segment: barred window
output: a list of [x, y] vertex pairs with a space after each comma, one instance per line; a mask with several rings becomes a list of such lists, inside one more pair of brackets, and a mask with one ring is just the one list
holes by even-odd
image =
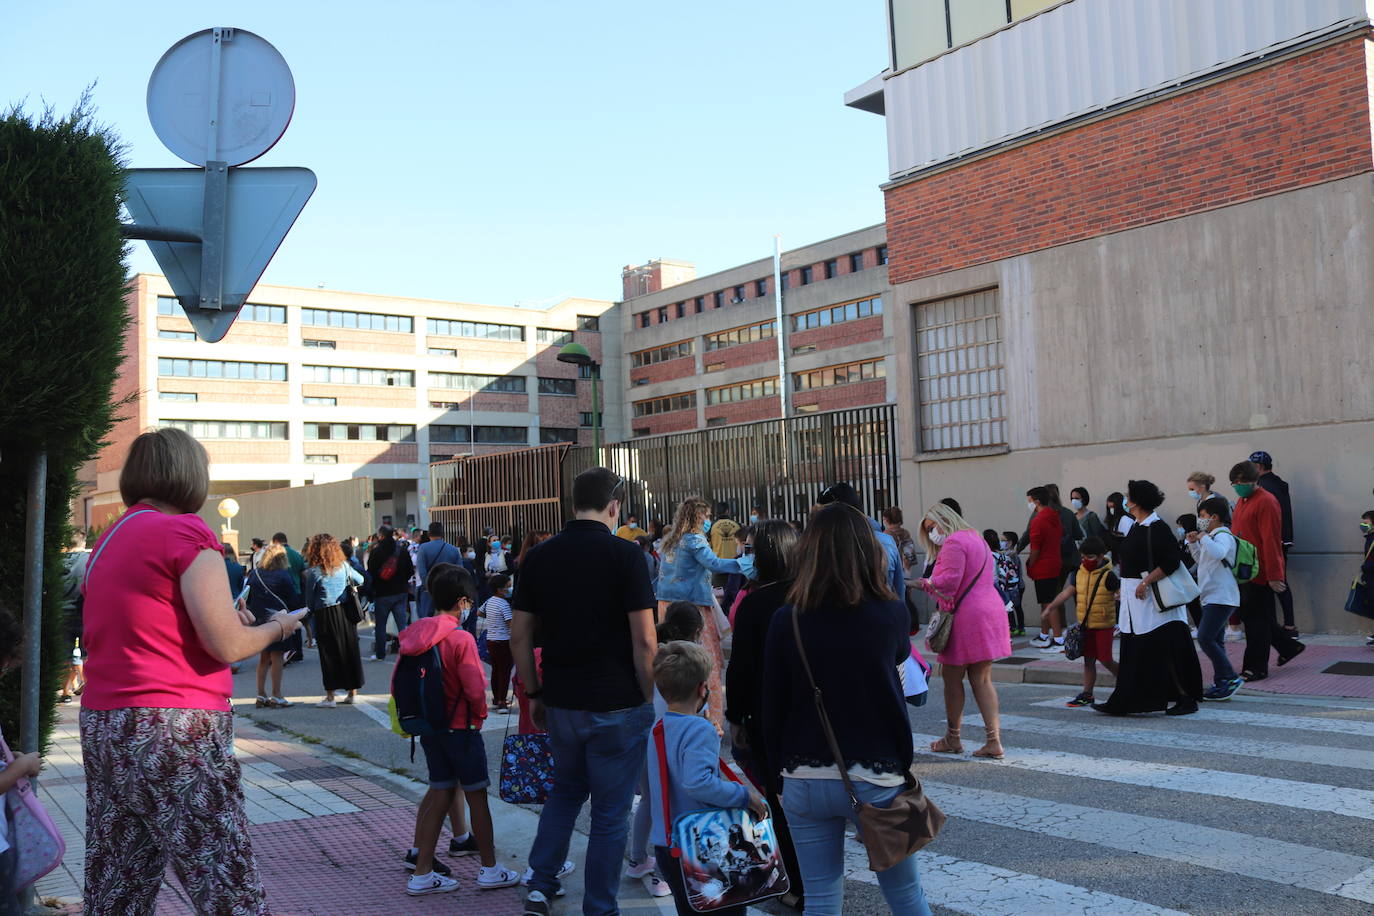
[[797, 331], [827, 326], [882, 314], [882, 297], [872, 297], [840, 304], [797, 314], [792, 317], [792, 330]]
[[308, 441], [328, 440], [333, 441], [409, 442], [414, 442], [416, 429], [415, 425], [393, 424], [346, 424], [306, 422], [304, 426], [304, 438]]
[[342, 329], [355, 329], [409, 333], [413, 333], [414, 321], [412, 317], [363, 312], [302, 308], [301, 313], [302, 324], [308, 326], [328, 327]]
[[433, 387], [472, 391], [512, 393], [526, 393], [526, 377], [522, 375], [501, 376], [485, 374], [429, 372], [429, 386]]
[[183, 430], [197, 439], [245, 439], [284, 440], [288, 439], [287, 428], [288, 424], [284, 422], [268, 422], [212, 420], [166, 419], [159, 424], [163, 427], [169, 427]]
[[924, 452], [1007, 445], [1005, 380], [997, 289], [992, 289], [915, 305], [917, 394], [920, 407], [921, 448]]
[[437, 335], [454, 336], [495, 340], [525, 341], [525, 330], [523, 326], [515, 325], [427, 318], [427, 333]]
[[694, 391], [690, 393], [636, 402], [633, 404], [634, 416], [638, 417], [694, 408], [696, 404], [696, 395]]
[[630, 354], [632, 368], [638, 368], [660, 362], [694, 355], [694, 341], [689, 339], [659, 347], [634, 352]]
[[800, 373], [794, 373], [794, 390], [799, 391], [885, 378], [885, 360], [877, 359], [827, 367]]
[[560, 346], [573, 341], [573, 332], [569, 330], [553, 329], [539, 326], [536, 330], [536, 343]]
[[538, 377], [538, 394], [545, 395], [576, 396], [576, 379], [568, 378]]
[[773, 338], [776, 333], [776, 320], [768, 321], [707, 335], [705, 337], [705, 347], [707, 351]]
[[302, 366], [306, 382], [336, 384], [405, 387], [414, 387], [415, 373], [410, 370], [401, 370], [313, 365]]
[[768, 378], [710, 389], [706, 390], [706, 401], [708, 405], [722, 404], [770, 396], [777, 394], [777, 378]]
[[159, 376], [220, 379], [287, 381], [287, 368], [285, 364], [172, 358], [163, 357], [158, 360]]

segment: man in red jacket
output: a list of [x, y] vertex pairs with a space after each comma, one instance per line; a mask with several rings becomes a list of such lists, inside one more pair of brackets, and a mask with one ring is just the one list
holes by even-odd
[[1028, 507], [1033, 513], [1029, 528], [1029, 553], [1026, 569], [1027, 576], [1033, 580], [1037, 601], [1041, 607], [1041, 635], [1029, 644], [1050, 653], [1062, 652], [1064, 644], [1062, 636], [1064, 617], [1063, 610], [1051, 611], [1047, 609], [1058, 595], [1062, 570], [1061, 546], [1064, 530], [1057, 511], [1049, 505], [1051, 496], [1045, 487], [1039, 486], [1027, 491]]
[[1284, 591], [1286, 575], [1282, 535], [1282, 514], [1278, 499], [1258, 485], [1259, 471], [1254, 462], [1242, 461], [1231, 469], [1230, 480], [1239, 499], [1234, 509], [1231, 529], [1235, 535], [1254, 544], [1259, 562], [1259, 573], [1255, 581], [1240, 585], [1241, 601], [1239, 613], [1245, 628], [1246, 644], [1241, 675], [1247, 682], [1267, 678], [1270, 647], [1278, 653], [1278, 664], [1282, 666], [1304, 651], [1305, 646], [1280, 626], [1275, 616], [1274, 595]]

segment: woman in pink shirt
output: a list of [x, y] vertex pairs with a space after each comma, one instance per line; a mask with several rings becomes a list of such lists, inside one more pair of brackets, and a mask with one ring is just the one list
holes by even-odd
[[256, 627], [248, 614], [234, 611], [218, 538], [196, 514], [206, 499], [209, 481], [207, 454], [201, 444], [180, 429], [165, 428], [143, 433], [132, 443], [120, 477], [121, 497], [129, 510], [96, 542], [84, 584], [86, 676], [80, 723], [87, 791], [85, 901], [86, 913], [152, 913], [166, 864], [171, 863], [197, 912], [266, 914], [268, 909], [249, 840], [238, 764], [233, 755], [232, 681], [228, 663], [252, 656], [298, 629], [298, 617], [283, 610]]
[[963, 679], [967, 677], [984, 722], [986, 743], [972, 755], [1000, 759], [1005, 755], [1000, 740], [998, 697], [991, 676], [991, 662], [1011, 655], [1010, 632], [1004, 601], [996, 589], [996, 563], [986, 542], [957, 512], [941, 503], [928, 510], [919, 528], [919, 536], [927, 555], [936, 558], [930, 579], [919, 579], [913, 584], [936, 598], [940, 611], [952, 613], [950, 636], [945, 649], [939, 653], [947, 719], [946, 734], [930, 746], [937, 753], [963, 753], [960, 732], [965, 697]]

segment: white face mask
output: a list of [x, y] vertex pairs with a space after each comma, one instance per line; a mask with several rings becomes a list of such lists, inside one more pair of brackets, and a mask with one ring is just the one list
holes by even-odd
[[1010, 545], [1008, 541], [1004, 540], [999, 540], [999, 549], [1004, 551], [1009, 549]]
[[475, 559], [475, 551], [469, 549], [465, 555], [466, 559], [470, 560]]
[[1185, 529], [1181, 526], [1176, 526], [1175, 530], [1177, 538], [1182, 541], [1186, 534]]
[[1028, 501], [1027, 506], [1028, 511], [1032, 513], [1036, 512], [1037, 506], [1034, 501]]
[[936, 529], [933, 529], [928, 532], [928, 538], [934, 545], [939, 546], [945, 542], [947, 536]]
[[1071, 507], [1076, 511], [1081, 511], [1083, 508], [1083, 504], [1082, 500], [1078, 499], [1071, 499]]
[[1215, 519], [1199, 517], [1197, 523], [1197, 530], [1204, 533], [1210, 530]]

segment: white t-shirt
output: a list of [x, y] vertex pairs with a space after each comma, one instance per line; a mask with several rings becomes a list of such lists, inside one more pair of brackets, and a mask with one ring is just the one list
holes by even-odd
[[510, 626], [513, 614], [510, 604], [506, 599], [493, 594], [483, 605], [486, 617], [486, 632], [488, 641], [507, 641], [511, 639]]

